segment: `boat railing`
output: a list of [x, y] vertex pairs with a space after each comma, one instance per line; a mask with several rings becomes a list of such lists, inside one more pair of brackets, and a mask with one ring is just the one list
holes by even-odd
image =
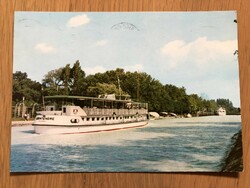
[[36, 114], [39, 115], [62, 115], [62, 111], [37, 111]]
[[134, 115], [138, 113], [139, 114], [147, 114], [147, 109], [111, 109], [95, 108], [83, 108], [83, 109], [86, 113], [88, 115], [102, 115], [106, 116], [115, 115]]

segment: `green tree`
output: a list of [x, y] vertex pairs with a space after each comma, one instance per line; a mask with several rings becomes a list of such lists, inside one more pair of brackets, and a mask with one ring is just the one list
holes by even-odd
[[[124, 78], [125, 74], [123, 69], [116, 68], [118, 69], [114, 70], [107, 71], [104, 73], [97, 73], [94, 75], [88, 75], [85, 79], [85, 85], [88, 86], [84, 88], [95, 87], [96, 87], [97, 84], [101, 83], [105, 84], [104, 83], [108, 84], [115, 85], [119, 92], [116, 94], [118, 95], [121, 93], [123, 95], [127, 94], [126, 90], [123, 89], [124, 83]], [[90, 96], [94, 93], [89, 93], [90, 89], [86, 90], [86, 95], [89, 96]], [[119, 89], [120, 87], [120, 91]]]
[[189, 98], [190, 108], [190, 113], [195, 114], [200, 110], [201, 106], [202, 99], [196, 94], [191, 94], [190, 96], [189, 94], [188, 100]]
[[98, 95], [109, 94], [114, 94], [119, 95], [119, 89], [115, 86], [117, 85], [112, 84], [102, 83], [97, 83], [96, 86], [89, 86], [87, 91], [91, 96], [95, 96], [97, 97]]
[[27, 105], [34, 103], [37, 103], [41, 101], [41, 85], [39, 82], [33, 81], [29, 78], [28, 77], [27, 73], [19, 71], [16, 71], [13, 75], [13, 88], [12, 97], [13, 105], [14, 105], [19, 102], [23, 101], [24, 98]]
[[72, 84], [71, 89], [71, 94], [76, 95], [83, 95], [84, 89], [86, 86], [84, 78], [85, 78], [85, 73], [81, 68], [79, 60], [77, 60], [73, 66], [71, 70], [71, 80]]
[[71, 71], [70, 64], [67, 64], [62, 70], [61, 79], [63, 83], [63, 94], [65, 95], [69, 95], [71, 89], [70, 87], [72, 83], [71, 75]]
[[61, 78], [62, 76], [63, 67], [61, 67], [61, 68], [49, 71], [44, 77], [42, 81], [43, 89], [45, 91], [43, 91], [45, 95], [53, 95], [62, 94], [61, 88], [63, 87], [63, 82]]
[[[199, 112], [208, 112], [211, 114], [220, 106], [224, 106], [229, 113], [234, 113], [240, 111], [234, 108], [231, 102], [227, 99], [209, 100], [201, 97], [196, 94], [187, 95], [185, 87], [179, 87], [169, 84], [163, 85], [160, 81], [153, 78], [145, 72], [125, 72], [123, 68], [118, 68], [115, 70], [110, 70], [103, 73], [98, 73], [85, 77], [85, 72], [81, 67], [79, 62], [77, 59], [72, 68], [71, 69], [69, 63], [64, 67], [48, 72], [43, 79], [43, 84], [45, 91], [48, 95], [54, 94], [96, 96], [103, 94], [110, 94], [114, 93], [117, 95], [130, 95], [134, 101], [146, 102], [149, 103], [149, 110], [152, 111], [162, 112], [162, 111], [178, 113], [179, 114], [189, 113], [196, 114]], [[24, 74], [19, 74], [18, 77], [23, 78], [28, 76]], [[19, 92], [20, 85], [16, 84], [15, 86]], [[16, 96], [21, 95], [20, 94], [16, 92]]]
[[215, 113], [218, 108], [218, 105], [215, 100], [211, 100], [209, 101], [210, 103], [210, 111], [214, 113]]
[[169, 103], [171, 107], [171, 111], [177, 113], [181, 114], [185, 113], [189, 113], [190, 111], [191, 106], [189, 97], [186, 93], [186, 89], [184, 87], [180, 87], [180, 88], [170, 84], [168, 85], [169, 84], [165, 85], [165, 89], [168, 94], [170, 98], [170, 99]]

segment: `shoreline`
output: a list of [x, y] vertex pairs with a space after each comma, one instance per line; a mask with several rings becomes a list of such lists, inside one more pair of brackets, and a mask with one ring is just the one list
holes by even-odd
[[[198, 116], [186, 117], [182, 116], [172, 117], [162, 117], [153, 119], [149, 119], [149, 121], [165, 120], [178, 119], [189, 119], [196, 118], [211, 117], [219, 117], [216, 115], [213, 115], [209, 116]], [[12, 119], [11, 123], [11, 127], [29, 126], [31, 126], [33, 124], [34, 120], [27, 120], [29, 121], [22, 120], [16, 121], [15, 120], [13, 121]], [[229, 116], [239, 116], [237, 115], [226, 115]], [[227, 117], [225, 116], [219, 116], [222, 117]]]
[[11, 123], [11, 127], [27, 126], [31, 126], [34, 121], [30, 120], [32, 121], [12, 121]]
[[242, 139], [242, 132], [241, 129], [238, 133], [234, 134], [231, 138], [231, 144], [230, 144], [228, 152], [225, 153], [225, 157], [222, 159], [222, 163], [221, 172], [242, 172], [243, 170], [243, 160], [242, 155], [243, 157]]
[[[126, 163], [130, 160], [124, 159], [122, 157], [126, 152], [125, 146], [129, 148], [132, 154], [134, 152], [139, 154], [137, 148], [151, 161], [157, 161], [151, 163], [143, 162], [144, 165], [148, 165], [147, 169], [150, 170], [150, 169], [164, 172], [169, 171], [188, 171], [192, 172], [194, 169], [201, 172], [220, 172], [225, 163], [225, 159], [233, 147], [234, 135], [240, 130], [235, 128], [225, 129], [231, 132], [227, 137], [227, 145], [223, 144], [220, 139], [211, 140], [209, 135], [208, 137], [202, 135], [207, 135], [206, 131], [207, 127], [197, 127], [197, 129], [192, 129], [192, 131], [184, 131], [186, 130], [191, 130], [187, 127], [180, 128], [183, 132], [175, 135], [171, 134], [179, 130], [179, 128], [174, 125], [173, 132], [157, 132], [156, 134], [146, 133], [131, 129], [131, 132], [122, 131], [118, 131], [114, 134], [110, 132], [106, 134], [91, 134], [79, 135], [75, 138], [70, 135], [68, 136], [63, 135], [51, 136], [41, 135], [34, 134], [33, 126], [27, 126], [33, 121], [16, 121], [12, 123], [18, 126], [12, 128], [12, 158], [14, 162], [13, 165], [18, 164], [17, 169], [22, 166], [22, 162], [25, 163], [30, 160], [30, 156], [33, 151], [36, 156], [41, 154], [36, 152], [37, 147], [48, 145], [64, 145], [57, 150], [71, 156], [71, 150], [60, 150], [64, 147], [72, 147], [72, 149], [78, 149], [82, 152], [82, 146], [86, 148], [92, 156], [92, 147], [100, 148], [104, 152], [110, 152], [109, 147], [111, 145], [116, 144], [114, 148], [118, 150], [111, 151], [115, 153], [118, 151], [125, 152], [120, 155], [121, 157], [125, 162], [123, 168], [127, 168]], [[170, 146], [171, 150], [166, 149], [166, 144], [176, 146], [176, 140], [179, 143], [184, 143], [187, 138], [186, 135], [191, 139], [195, 150], [185, 149], [191, 145], [189, 143], [182, 145], [176, 150], [176, 148]], [[223, 147], [219, 148], [211, 148], [215, 154], [211, 155], [204, 150], [198, 151], [207, 144], [212, 145], [215, 143], [221, 143]], [[159, 144], [159, 148], [153, 148], [156, 153], [155, 156], [145, 151], [152, 149], [151, 144], [149, 145], [139, 141], [147, 139], [153, 142], [152, 147]], [[159, 122], [159, 126], [155, 127], [154, 123], [148, 127], [154, 130], [158, 127], [164, 127], [160, 130], [168, 129], [168, 125], [163, 121]], [[201, 130], [201, 138], [204, 138], [204, 143], [200, 142], [194, 133]], [[177, 154], [181, 156], [182, 163], [173, 160]], [[211, 135], [216, 134], [214, 132], [214, 128], [208, 128], [208, 134]], [[94, 150], [98, 153], [94, 153], [93, 156], [100, 154], [99, 159], [103, 157], [98, 150]], [[162, 156], [168, 155], [170, 150], [173, 155], [163, 159]], [[229, 171], [225, 170], [224, 172], [237, 172], [235, 167]], [[131, 159], [137, 162], [141, 155], [136, 155], [135, 159]], [[42, 149], [39, 151], [50, 153], [50, 150]], [[124, 146], [124, 141], [128, 141], [128, 145]], [[21, 163], [19, 164], [15, 163], [16, 158]], [[97, 135], [101, 142], [95, 140]], [[23, 161], [19, 158], [26, 155]], [[19, 152], [23, 152], [24, 155], [19, 155]], [[208, 123], [206, 118], [203, 123]], [[190, 158], [186, 157], [187, 151]], [[120, 162], [120, 158], [114, 163], [117, 164], [116, 162]], [[23, 145], [30, 145], [24, 148]], [[172, 120], [168, 124], [172, 125]], [[191, 166], [187, 169], [187, 164]], [[132, 143], [135, 147], [131, 148]], [[103, 145], [107, 145], [107, 147], [102, 147]], [[185, 124], [186, 121], [180, 122]], [[179, 122], [176, 118], [175, 122]], [[76, 158], [73, 158], [73, 163]], [[221, 130], [220, 128], [215, 130]], [[113, 169], [113, 166], [109, 167]], [[16, 169], [13, 166], [12, 169]], [[219, 151], [222, 149], [223, 152]], [[43, 168], [39, 169], [42, 171]], [[97, 165], [98, 168], [101, 167]]]

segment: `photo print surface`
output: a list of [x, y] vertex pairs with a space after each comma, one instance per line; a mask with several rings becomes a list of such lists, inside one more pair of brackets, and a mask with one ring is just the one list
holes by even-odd
[[10, 172], [238, 172], [243, 170], [242, 157], [240, 101], [237, 28], [237, 15], [235, 11], [211, 11], [209, 12], [15, 12], [14, 31], [13, 93], [12, 98], [11, 163]]

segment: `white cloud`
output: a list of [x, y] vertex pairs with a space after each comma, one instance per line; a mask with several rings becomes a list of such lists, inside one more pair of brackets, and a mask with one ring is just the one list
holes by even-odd
[[67, 27], [77, 27], [83, 25], [84, 25], [90, 22], [90, 20], [86, 14], [82, 14], [84, 15], [80, 15], [73, 17], [69, 20], [67, 25], [69, 26]]
[[200, 94], [205, 92], [209, 97], [210, 99], [223, 98], [228, 98], [234, 102], [234, 105], [238, 106], [239, 104], [238, 65], [237, 56], [234, 56], [234, 53], [237, 48], [237, 40], [209, 40], [205, 37], [202, 37], [190, 42], [179, 40], [172, 41], [164, 45], [160, 50], [161, 55], [162, 55], [160, 63], [161, 69], [158, 74], [165, 75], [165, 83], [171, 83], [178, 86], [184, 86], [187, 90], [189, 94], [194, 93]]
[[237, 50], [237, 40], [229, 40], [225, 41], [215, 40], [209, 40], [205, 37], [201, 37], [199, 38], [198, 38], [194, 41], [188, 43], [182, 40], [178, 40], [172, 41], [164, 45], [160, 50], [161, 54], [165, 56], [168, 60], [169, 64], [168, 63], [169, 68], [174, 68], [186, 62], [189, 62], [191, 66], [192, 65], [199, 67], [203, 67], [208, 64], [212, 62], [222, 62], [228, 59], [228, 57], [232, 57], [235, 50]]
[[87, 75], [98, 73], [103, 73], [107, 70], [103, 67], [101, 66], [96, 66], [94, 67], [84, 67], [84, 70]]
[[96, 42], [95, 45], [96, 46], [105, 46], [108, 42], [108, 40], [100, 40]]
[[176, 41], [172, 41], [164, 45], [161, 49], [161, 53], [167, 56], [174, 58], [181, 58], [186, 56], [189, 50], [190, 46], [185, 43], [185, 41], [179, 40], [174, 40]]
[[[90, 67], [84, 67], [84, 69], [83, 69], [87, 75], [91, 75], [90, 74], [92, 75], [98, 73], [103, 73], [107, 71], [108, 70], [104, 67], [99, 65], [98, 66]], [[130, 72], [139, 71], [143, 71], [143, 64], [133, 64], [135, 65], [130, 65], [122, 67], [120, 68], [124, 68], [125, 71], [132, 71]]]
[[40, 52], [46, 54], [50, 53], [54, 53], [58, 50], [56, 48], [51, 45], [44, 43], [38, 43], [37, 45], [36, 43], [35, 49]]
[[130, 72], [139, 71], [143, 71], [143, 64], [132, 64], [134, 65], [130, 65], [124, 66], [125, 71], [132, 71]]

